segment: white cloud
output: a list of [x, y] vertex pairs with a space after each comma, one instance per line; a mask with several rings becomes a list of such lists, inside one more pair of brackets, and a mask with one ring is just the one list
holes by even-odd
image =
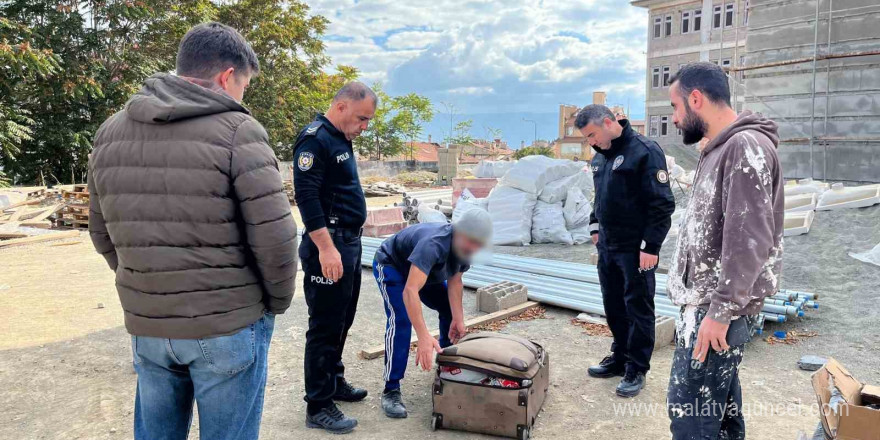
[[560, 103], [587, 103], [593, 90], [605, 89], [613, 101], [629, 102], [640, 114], [643, 109], [647, 14], [644, 9], [632, 7], [626, 1], [569, 0], [312, 0], [312, 13], [324, 15], [331, 21], [327, 34], [327, 51], [335, 63], [356, 66], [367, 81], [382, 81], [391, 94], [414, 92], [427, 95], [435, 101], [449, 100], [465, 113], [530, 111], [537, 112], [554, 112]]

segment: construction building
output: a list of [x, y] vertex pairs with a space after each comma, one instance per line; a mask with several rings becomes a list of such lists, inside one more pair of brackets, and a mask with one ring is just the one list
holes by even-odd
[[762, 112], [779, 124], [781, 141], [779, 151], [785, 177], [809, 177], [839, 181], [857, 181], [880, 182], [880, 25], [880, 3], [876, 0], [832, 0], [810, 1], [752, 0], [745, 64], [731, 76], [744, 78], [744, 85], [733, 90], [745, 98], [747, 108]]
[[[698, 155], [692, 147], [683, 145], [681, 135], [672, 122], [672, 109], [669, 102], [668, 89], [668, 79], [686, 64], [699, 61], [715, 62], [725, 67], [741, 66], [744, 60], [747, 28], [750, 18], [750, 0], [634, 0], [631, 5], [648, 9], [649, 15], [647, 34], [648, 38], [646, 78], [646, 110], [647, 136], [656, 141], [665, 150], [676, 157], [681, 165], [692, 168], [696, 163]], [[742, 98], [737, 98], [737, 108], [742, 109]]]

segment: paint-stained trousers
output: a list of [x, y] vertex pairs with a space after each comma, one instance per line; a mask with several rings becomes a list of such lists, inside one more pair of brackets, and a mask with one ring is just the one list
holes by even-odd
[[[745, 343], [739, 338], [737, 345], [731, 345], [727, 351], [717, 352], [710, 348], [706, 359], [701, 365], [692, 361], [692, 354], [701, 322], [706, 312], [699, 308], [691, 319], [695, 320], [693, 333], [686, 337], [678, 337], [671, 370], [667, 398], [667, 407], [671, 423], [672, 440], [745, 440], [745, 424], [742, 411], [742, 394], [737, 370], [742, 360]], [[750, 331], [757, 317], [745, 316], [741, 318]], [[683, 311], [678, 320], [686, 319]], [[732, 341], [728, 335], [728, 342]]]
[[309, 326], [306, 335], [304, 363], [306, 396], [309, 412], [313, 413], [332, 404], [338, 381], [344, 377], [344, 365], [342, 361], [342, 355], [347, 335], [355, 317], [361, 284], [361, 241], [359, 231], [337, 230], [332, 235], [333, 243], [340, 254], [343, 267], [343, 276], [334, 283], [323, 276], [317, 247], [312, 241], [308, 234], [304, 234], [299, 250], [299, 254], [304, 274], [304, 296], [308, 306]]
[[649, 371], [655, 338], [655, 307], [654, 303], [655, 285], [655, 270], [639, 271], [639, 252], [625, 252], [607, 251], [600, 241], [598, 248], [599, 254], [598, 271], [607, 323], [613, 335], [612, 351], [614, 358], [620, 362], [626, 362], [628, 369], [644, 372]]

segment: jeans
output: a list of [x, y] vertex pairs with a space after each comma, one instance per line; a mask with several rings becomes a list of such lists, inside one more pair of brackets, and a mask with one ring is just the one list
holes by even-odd
[[200, 438], [216, 440], [258, 439], [267, 374], [267, 357], [274, 326], [274, 315], [266, 313], [261, 319], [232, 335], [200, 339], [169, 339], [141, 336], [132, 336], [133, 363], [138, 377], [134, 421], [134, 438], [138, 440], [159, 440], [186, 439], [191, 425], [194, 400], [198, 406]]
[[[673, 440], [745, 440], [745, 423], [742, 408], [742, 391], [738, 374], [747, 337], [735, 337], [729, 329], [727, 341], [731, 348], [722, 352], [717, 352], [710, 348], [706, 359], [702, 365], [692, 363], [692, 355], [700, 325], [706, 314], [705, 310], [698, 308], [692, 317], [685, 317], [684, 311], [679, 318], [680, 322], [690, 319], [693, 330], [688, 334], [678, 336], [674, 353], [667, 395], [667, 408], [671, 423], [670, 427]], [[731, 324], [731, 330], [740, 323], [749, 333], [757, 321], [757, 316], [741, 316], [741, 322]]]

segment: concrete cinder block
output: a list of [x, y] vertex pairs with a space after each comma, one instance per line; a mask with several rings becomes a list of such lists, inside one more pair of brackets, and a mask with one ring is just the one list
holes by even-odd
[[675, 318], [666, 316], [657, 316], [655, 322], [655, 349], [668, 345], [673, 343], [675, 336], [676, 327], [675, 322]]
[[521, 284], [508, 281], [501, 281], [478, 289], [476, 293], [476, 302], [478, 311], [486, 313], [491, 313], [518, 305], [524, 303], [528, 300], [526, 286]]

